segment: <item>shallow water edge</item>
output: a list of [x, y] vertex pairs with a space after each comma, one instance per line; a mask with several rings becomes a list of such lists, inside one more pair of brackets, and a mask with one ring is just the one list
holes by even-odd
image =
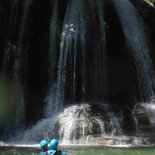
[[[109, 147], [105, 146], [101, 146], [79, 145], [70, 145], [62, 146], [61, 144], [60, 149], [61, 149], [65, 151], [68, 155], [125, 155], [146, 155], [154, 155], [155, 151], [155, 146], [151, 146], [131, 147], [123, 146], [125, 147], [117, 146]], [[11, 154], [18, 155], [38, 155], [40, 151], [39, 147], [37, 145], [25, 146], [27, 145], [19, 146], [15, 145], [17, 146], [9, 145], [11, 146], [0, 146], [0, 155], [13, 155]]]

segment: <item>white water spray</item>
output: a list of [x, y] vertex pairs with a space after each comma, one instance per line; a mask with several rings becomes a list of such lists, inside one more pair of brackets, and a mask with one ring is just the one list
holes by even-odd
[[[118, 117], [111, 111], [108, 110], [110, 110], [110, 106], [108, 104], [104, 105], [95, 105], [85, 104], [82, 104], [78, 105], [74, 105], [67, 108], [59, 115], [58, 120], [56, 127], [59, 134], [59, 138], [63, 144], [69, 143], [74, 144], [86, 144], [97, 143], [97, 141], [93, 140], [95, 136], [96, 137], [107, 137], [112, 138], [116, 136], [117, 135], [122, 136], [121, 123], [120, 118], [116, 118]], [[95, 106], [95, 112], [93, 109]]]

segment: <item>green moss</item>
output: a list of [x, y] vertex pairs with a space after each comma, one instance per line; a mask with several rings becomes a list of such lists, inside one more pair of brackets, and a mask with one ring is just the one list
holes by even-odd
[[152, 3], [153, 3], [154, 6], [155, 4], [155, 0], [147, 0]]

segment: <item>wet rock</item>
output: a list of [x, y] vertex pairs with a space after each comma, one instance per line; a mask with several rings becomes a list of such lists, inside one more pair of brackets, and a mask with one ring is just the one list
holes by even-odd
[[151, 138], [145, 138], [142, 140], [142, 144], [147, 145], [151, 145], [152, 143], [152, 142]]
[[141, 126], [150, 124], [150, 123], [147, 110], [141, 105], [137, 105], [134, 110], [133, 113], [136, 117], [138, 121], [138, 125], [139, 123]]

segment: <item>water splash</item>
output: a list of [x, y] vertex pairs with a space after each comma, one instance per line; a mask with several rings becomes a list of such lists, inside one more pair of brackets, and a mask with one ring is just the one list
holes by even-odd
[[[92, 139], [95, 137], [114, 137], [117, 135], [122, 135], [121, 122], [121, 117], [117, 117], [111, 109], [109, 105], [108, 104], [102, 105], [98, 105], [83, 104], [79, 105], [74, 105], [67, 108], [59, 115], [58, 120], [56, 126], [56, 131], [60, 134], [57, 136], [61, 139], [61, 143], [67, 144], [65, 143], [79, 144], [77, 143], [83, 144], [92, 143]], [[98, 141], [94, 142], [97, 143], [97, 142]]]
[[[108, 105], [92, 105], [88, 104], [84, 103], [86, 104], [75, 105], [65, 108], [64, 111], [59, 114], [58, 117], [53, 118], [45, 118], [40, 121], [34, 126], [26, 131], [24, 135], [23, 140], [19, 143], [34, 143], [44, 138], [50, 140], [50, 138], [55, 137], [59, 138], [61, 144], [92, 144], [90, 143], [98, 144], [98, 141], [101, 137], [102, 141], [105, 138], [114, 138], [117, 136], [122, 136], [121, 123], [121, 117], [117, 117], [112, 111], [107, 111], [111, 109]], [[98, 112], [97, 114], [95, 110], [99, 111]]]
[[[128, 136], [124, 135], [121, 126], [122, 121], [121, 110], [120, 112], [120, 116], [116, 115], [114, 111], [110, 108], [108, 104], [104, 105], [99, 104], [97, 105], [92, 105], [86, 103], [78, 105], [74, 105], [65, 108], [63, 112], [59, 114], [57, 119], [53, 120], [53, 118], [45, 118], [40, 121], [34, 126], [26, 131], [23, 140], [15, 143], [20, 144], [34, 144], [38, 143], [42, 139], [46, 139], [50, 141], [52, 137], [57, 137], [61, 145], [94, 145], [117, 146], [136, 146], [151, 145], [151, 138], [144, 136]], [[98, 113], [95, 113], [97, 109]]]
[[22, 139], [22, 140], [16, 142], [21, 144], [23, 143], [26, 144], [32, 144], [37, 143], [42, 139], [47, 139], [49, 142], [54, 135], [54, 129], [56, 120], [55, 120], [52, 118], [45, 118], [41, 120], [42, 121], [37, 122], [37, 124], [33, 126], [33, 127], [26, 130]]

